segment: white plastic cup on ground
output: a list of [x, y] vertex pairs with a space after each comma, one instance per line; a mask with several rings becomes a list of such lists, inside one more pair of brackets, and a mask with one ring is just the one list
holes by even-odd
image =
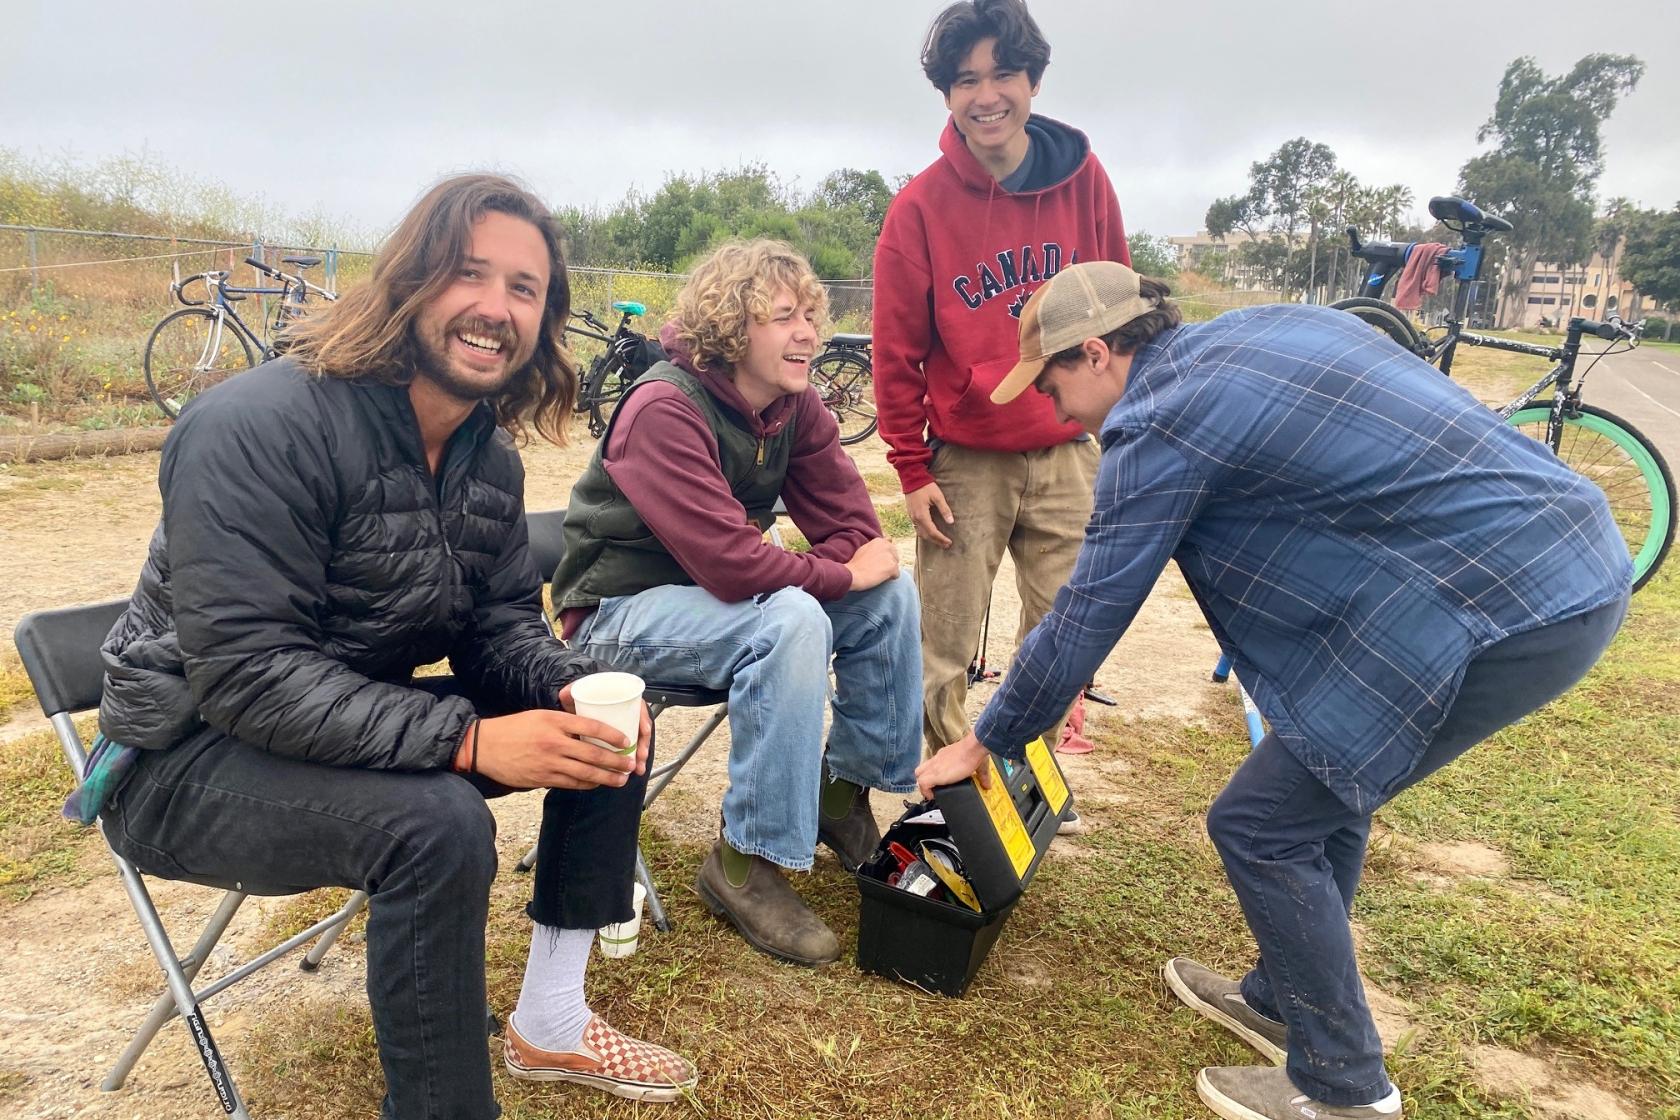
[[639, 931], [646, 894], [645, 886], [639, 880], [633, 886], [633, 915], [628, 921], [605, 926], [598, 929], [598, 945], [602, 955], [611, 958], [622, 958], [631, 956], [637, 950]]
[[622, 733], [631, 745], [624, 750], [592, 737], [584, 736], [586, 740], [616, 753], [630, 754], [635, 751], [639, 732], [641, 705], [645, 684], [641, 678], [633, 674], [621, 672], [605, 672], [586, 675], [572, 684], [571, 695], [577, 714], [606, 723]]

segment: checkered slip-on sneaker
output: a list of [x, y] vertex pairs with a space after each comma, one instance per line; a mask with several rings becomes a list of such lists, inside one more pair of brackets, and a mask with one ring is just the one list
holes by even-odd
[[504, 1064], [509, 1074], [518, 1079], [536, 1081], [570, 1081], [592, 1086], [621, 1097], [648, 1102], [674, 1101], [693, 1089], [698, 1079], [695, 1065], [666, 1048], [628, 1037], [608, 1024], [599, 1014], [592, 1017], [577, 1050], [561, 1052], [542, 1050], [523, 1040], [510, 1020], [505, 1029]]

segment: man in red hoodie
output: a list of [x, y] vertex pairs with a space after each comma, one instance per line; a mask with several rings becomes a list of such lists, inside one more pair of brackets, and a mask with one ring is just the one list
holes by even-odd
[[[816, 842], [826, 843], [850, 870], [870, 854], [881, 839], [867, 800], [870, 787], [901, 793], [913, 789], [921, 729], [919, 619], [915, 589], [901, 573], [895, 545], [884, 537], [863, 481], [838, 444], [838, 428], [807, 376], [826, 308], [826, 294], [805, 259], [785, 243], [764, 240], [724, 245], [695, 269], [660, 340], [672, 360], [656, 364], [628, 390], [571, 497], [565, 522], [566, 555], [553, 579], [553, 602], [573, 647], [650, 680], [728, 690], [731, 746], [720, 837], [701, 869], [697, 888], [704, 901], [761, 951], [797, 963], [816, 966], [838, 959], [839, 941], [785, 880], [783, 869], [809, 869]], [[764, 540], [778, 497], [811, 545], [808, 552], [788, 552]], [[823, 728], [831, 661], [835, 680], [832, 723], [824, 749]]]
[[966, 677], [1004, 548], [1013, 556], [1022, 607], [1017, 643], [1038, 622], [1073, 569], [1090, 511], [1098, 452], [1076, 423], [1059, 423], [1048, 400], [1030, 393], [998, 406], [989, 397], [1016, 362], [1019, 312], [1037, 286], [1079, 260], [1130, 261], [1117, 196], [1083, 133], [1029, 111], [1049, 59], [1049, 47], [1021, 0], [960, 0], [938, 16], [923, 47], [922, 66], [952, 112], [940, 141], [941, 157], [899, 191], [888, 212], [875, 255], [874, 370], [880, 428], [918, 535], [916, 577], [922, 600], [925, 740], [932, 751], [962, 738], [971, 730], [964, 708]]

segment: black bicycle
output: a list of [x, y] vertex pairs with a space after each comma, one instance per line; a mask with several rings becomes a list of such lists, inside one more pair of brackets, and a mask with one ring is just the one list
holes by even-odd
[[622, 316], [616, 329], [608, 326], [587, 310], [574, 310], [571, 314], [573, 321], [565, 327], [567, 333], [601, 343], [604, 351], [592, 359], [581, 381], [575, 408], [578, 413], [588, 413], [591, 437], [599, 438], [605, 431], [612, 415], [627, 388], [649, 367], [664, 356], [658, 342], [631, 328], [632, 320], [647, 313], [645, 305], [635, 301], [616, 301], [610, 306]]
[[[1581, 402], [1586, 373], [1606, 354], [1628, 351], [1639, 343], [1639, 330], [1613, 317], [1601, 322], [1578, 317], [1568, 318], [1563, 346], [1541, 346], [1463, 330], [1483, 262], [1483, 243], [1487, 235], [1511, 231], [1511, 224], [1458, 197], [1431, 198], [1428, 212], [1461, 237], [1461, 244], [1444, 252], [1434, 266], [1457, 281], [1454, 301], [1435, 337], [1419, 331], [1407, 315], [1381, 297], [1390, 281], [1399, 275], [1415, 244], [1378, 241], [1362, 242], [1355, 226], [1347, 229], [1353, 255], [1367, 262], [1361, 295], [1331, 305], [1350, 312], [1449, 375], [1458, 346], [1467, 345], [1531, 355], [1558, 363], [1542, 378], [1497, 411], [1510, 424], [1551, 448], [1566, 464], [1602, 488], [1634, 562], [1634, 590], [1643, 586], [1663, 562], [1675, 537], [1675, 487], [1668, 466], [1654, 445], [1632, 425], [1607, 411]], [[1593, 361], [1576, 377], [1582, 339], [1589, 336], [1612, 342], [1605, 350], [1587, 353]], [[1554, 389], [1551, 400], [1534, 403], [1547, 389]]]
[[[300, 275], [287, 274], [251, 256], [244, 263], [279, 282], [278, 286], [237, 286], [230, 284], [231, 271], [208, 271], [172, 281], [171, 296], [186, 306], [165, 316], [153, 329], [145, 345], [142, 365], [147, 388], [159, 408], [172, 421], [191, 398], [236, 373], [277, 356], [285, 327], [305, 310], [311, 294], [332, 302], [337, 294], [307, 280], [300, 272], [320, 264], [320, 257], [286, 256], [281, 261], [299, 267]], [[253, 295], [279, 297], [274, 314], [261, 336], [240, 316], [233, 305]], [[187, 288], [198, 281], [205, 285], [204, 299], [190, 298]]]
[[812, 362], [809, 379], [817, 388], [824, 404], [839, 426], [841, 444], [851, 445], [866, 440], [877, 428], [877, 419], [872, 384], [872, 336], [867, 334], [841, 334], [832, 336], [821, 354]]

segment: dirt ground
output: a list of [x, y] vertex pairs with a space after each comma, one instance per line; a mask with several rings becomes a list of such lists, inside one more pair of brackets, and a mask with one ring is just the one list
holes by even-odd
[[[98, 1083], [155, 996], [159, 979], [104, 852], [90, 844], [83, 858], [91, 873], [85, 885], [52, 887], [0, 913], [0, 1074], [15, 1083], [3, 1105], [8, 1114], [32, 1117], [167, 1118], [219, 1116], [183, 1030], [167, 1027], [123, 1093], [101, 1094]], [[125, 595], [131, 590], [158, 512], [156, 453], [0, 468], [0, 633], [8, 637], [18, 617], [30, 610]], [[1097, 678], [1098, 687], [1123, 701], [1118, 709], [1088, 705], [1091, 723], [1111, 739], [1131, 720], [1228, 721], [1240, 720], [1230, 693], [1207, 679], [1218, 649], [1175, 569], [1170, 570]], [[282, 962], [209, 1005], [217, 1038], [231, 1055], [268, 1008], [307, 997], [358, 1000], [363, 978], [361, 947], [353, 934], [312, 977]], [[647, 814], [652, 827], [673, 838], [701, 843], [714, 835], [727, 758], [727, 729], [721, 730]], [[1090, 828], [1141, 795], [1123, 758], [1100, 750], [1092, 755], [1062, 757]], [[528, 509], [562, 507], [590, 449], [580, 442], [565, 450], [537, 444], [526, 450]], [[265, 921], [282, 902], [254, 900], [241, 913], [204, 975], [218, 974], [259, 950]], [[201, 926], [216, 898], [202, 889], [161, 882], [151, 885], [166, 924], [183, 935]], [[539, 798], [517, 795], [496, 802], [505, 866], [510, 866], [537, 834]], [[995, 591], [989, 660], [997, 668], [1006, 666], [1019, 608], [1007, 559]], [[1440, 875], [1499, 875], [1498, 853], [1422, 852], [1419, 859]], [[1504, 1077], [1515, 1066], [1490, 1054], [1484, 1072], [1528, 1088], [1568, 1081], [1537, 1058], [1539, 1072], [1523, 1066], [1524, 1078]], [[1372, 1003], [1389, 1044], [1411, 1029], [1403, 1003], [1372, 989]], [[661, 740], [670, 750], [701, 719], [701, 713], [675, 712], [661, 720]], [[887, 478], [883, 447], [873, 440], [854, 455], [866, 477]], [[0, 730], [0, 743], [45, 724], [25, 713]], [[1057, 844], [1052, 859], [1079, 859], [1077, 835]], [[970, 696], [976, 713], [992, 690], [982, 684]], [[1611, 1107], [1565, 1115], [1618, 1116]], [[893, 814], [888, 798], [876, 797], [878, 814]], [[666, 892], [688, 889], [688, 883], [661, 883]], [[907, 539], [899, 544], [908, 564], [914, 547]], [[897, 502], [896, 494], [876, 493], [879, 504]]]

